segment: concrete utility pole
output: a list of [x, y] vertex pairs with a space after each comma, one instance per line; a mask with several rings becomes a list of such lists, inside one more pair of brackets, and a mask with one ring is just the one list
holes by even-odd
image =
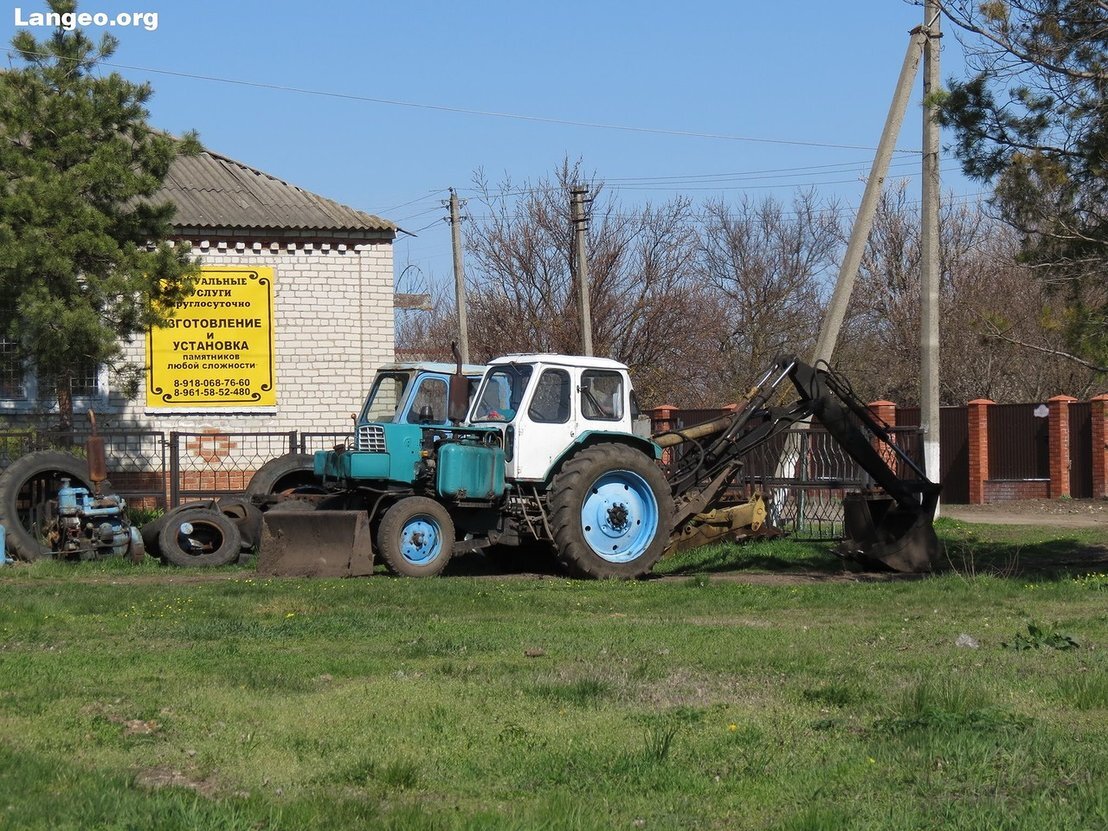
[[882, 192], [892, 154], [903, 120], [918, 67], [926, 36], [922, 26], [911, 31], [911, 38], [880, 140], [840, 270], [831, 302], [824, 317], [811, 363], [831, 360], [866, 244], [872, 228], [878, 200]]
[[459, 350], [463, 363], [469, 363], [469, 351], [463, 259], [463, 253], [460, 226], [459, 200], [454, 189], [450, 188], [450, 198], [449, 203], [453, 253], [453, 265], [456, 294], [456, 303], [459, 333]]
[[924, 471], [929, 478], [937, 482], [940, 478], [940, 393], [939, 376], [940, 354], [939, 315], [940, 283], [939, 223], [940, 168], [939, 163], [940, 127], [935, 117], [931, 96], [940, 89], [940, 17], [937, 0], [924, 0], [924, 29], [926, 36], [924, 55], [924, 100], [921, 214], [921, 324], [920, 424], [923, 434]]
[[582, 355], [593, 356], [589, 276], [587, 253], [587, 239], [588, 219], [586, 205], [589, 190], [587, 186], [577, 186], [571, 188], [571, 216], [574, 227], [575, 254], [579, 293], [578, 300], [579, 317], [582, 333]]

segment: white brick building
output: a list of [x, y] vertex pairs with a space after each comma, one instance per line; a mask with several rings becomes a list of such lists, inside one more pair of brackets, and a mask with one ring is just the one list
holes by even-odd
[[[110, 427], [185, 432], [242, 431], [343, 431], [350, 427], [350, 414], [358, 409], [377, 366], [394, 359], [393, 244], [397, 229], [393, 223], [336, 203], [215, 153], [176, 159], [161, 194], [176, 205], [175, 239], [190, 243], [203, 265], [273, 269], [272, 372], [277, 403], [267, 406], [178, 404], [151, 406], [144, 393], [130, 401], [111, 388], [109, 373], [103, 371], [90, 394], [75, 401], [78, 414], [91, 405]], [[151, 361], [145, 337], [126, 346], [126, 358], [150, 371]], [[29, 415], [50, 402], [34, 402], [7, 406], [7, 416]]]

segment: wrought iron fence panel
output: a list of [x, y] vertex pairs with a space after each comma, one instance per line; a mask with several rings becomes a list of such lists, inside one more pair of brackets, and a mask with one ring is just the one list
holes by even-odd
[[[164, 507], [167, 499], [166, 476], [166, 446], [164, 433], [157, 431], [123, 430], [101, 430], [98, 435], [103, 439], [108, 472], [112, 490], [131, 502], [138, 502], [145, 505]], [[0, 432], [0, 470], [4, 469], [18, 458], [29, 453], [46, 450], [59, 450], [84, 458], [86, 441], [91, 433], [83, 431], [14, 430]]]
[[169, 441], [170, 461], [171, 505], [179, 505], [183, 501], [216, 497], [245, 491], [254, 473], [266, 462], [281, 455], [296, 452], [298, 447], [297, 430], [280, 432], [225, 432], [207, 431], [199, 433], [171, 432]]
[[[822, 541], [840, 539], [843, 532], [843, 493], [874, 487], [874, 480], [824, 429], [814, 426], [808, 429], [791, 430], [776, 436], [748, 453], [739, 481], [749, 488], [759, 488], [768, 500], [771, 522], [797, 539]], [[891, 431], [895, 444], [918, 466], [922, 445], [919, 429], [914, 428], [897, 428]], [[881, 448], [878, 452], [898, 477], [911, 480], [917, 478], [917, 474], [908, 463], [891, 451]], [[862, 428], [871, 440], [875, 439], [866, 428]]]
[[299, 442], [299, 453], [308, 454], [319, 451], [330, 450], [340, 443], [350, 447], [354, 446], [354, 438], [351, 432], [342, 433], [338, 432], [301, 432]]

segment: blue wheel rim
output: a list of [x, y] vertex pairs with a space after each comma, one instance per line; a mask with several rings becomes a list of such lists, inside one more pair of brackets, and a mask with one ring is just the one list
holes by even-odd
[[419, 566], [433, 562], [442, 553], [443, 547], [442, 531], [439, 525], [432, 517], [425, 515], [415, 515], [403, 525], [400, 542], [400, 554], [408, 563]]
[[609, 562], [624, 563], [633, 561], [644, 554], [657, 534], [659, 521], [658, 503], [652, 490], [644, 478], [632, 471], [620, 470], [607, 473], [595, 481], [585, 496], [581, 510], [582, 529], [585, 540], [596, 555]]

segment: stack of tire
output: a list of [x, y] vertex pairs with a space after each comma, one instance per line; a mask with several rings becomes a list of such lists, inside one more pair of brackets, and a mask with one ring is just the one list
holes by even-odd
[[262, 512], [248, 497], [229, 496], [216, 499], [186, 503], [169, 510], [160, 517], [144, 525], [140, 530], [147, 552], [171, 564], [186, 567], [209, 567], [226, 565], [247, 560], [260, 540], [262, 523]]

